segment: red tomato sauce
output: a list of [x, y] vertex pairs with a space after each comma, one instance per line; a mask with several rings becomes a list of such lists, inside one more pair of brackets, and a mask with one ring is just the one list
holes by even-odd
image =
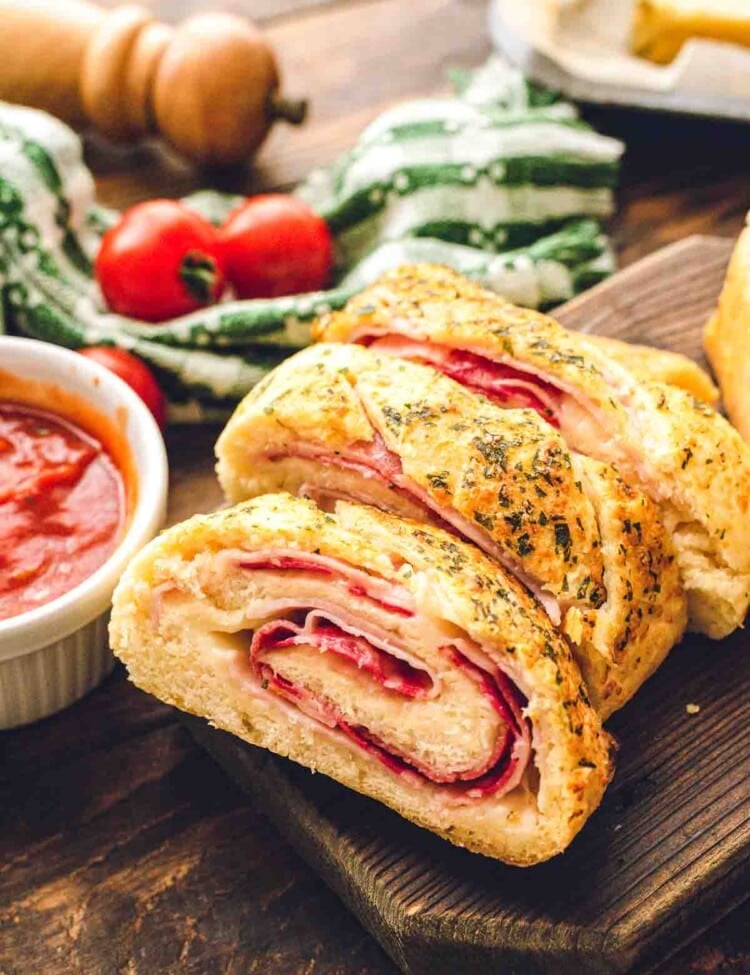
[[60, 415], [19, 403], [0, 401], [0, 621], [47, 603], [72, 589], [99, 568], [114, 550], [120, 538], [126, 515], [126, 496], [123, 476], [99, 440]]

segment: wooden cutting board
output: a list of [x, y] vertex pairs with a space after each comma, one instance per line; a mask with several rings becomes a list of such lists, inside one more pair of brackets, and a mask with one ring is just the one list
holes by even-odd
[[[750, 869], [750, 648], [748, 635], [741, 633], [718, 644], [693, 636], [684, 641], [632, 703], [609, 722], [620, 744], [617, 774], [600, 808], [568, 851], [548, 864], [521, 871], [460, 850], [404, 821], [389, 810], [330, 781], [189, 719], [192, 734], [260, 804], [284, 835], [348, 905], [408, 975], [597, 975], [658, 970], [659, 961], [748, 897]], [[701, 329], [717, 297], [730, 251], [730, 241], [696, 236], [649, 257], [561, 308], [556, 316], [568, 326], [677, 350], [701, 359]], [[698, 704], [699, 713], [687, 713], [687, 704]]]

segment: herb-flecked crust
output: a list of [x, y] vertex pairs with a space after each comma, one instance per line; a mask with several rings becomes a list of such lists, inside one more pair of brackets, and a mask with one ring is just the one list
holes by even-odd
[[329, 452], [331, 464], [353, 446], [372, 444], [377, 435], [400, 461], [404, 474], [441, 508], [455, 510], [498, 546], [507, 562], [515, 564], [553, 595], [578, 594], [570, 601], [595, 606], [603, 601], [601, 556], [594, 512], [573, 469], [568, 449], [559, 434], [532, 410], [502, 410], [426, 366], [390, 358], [353, 345], [316, 345], [296, 354], [276, 369], [262, 387], [249, 393], [217, 442], [218, 474], [230, 500], [235, 501], [269, 490], [267, 460], [303, 444]]

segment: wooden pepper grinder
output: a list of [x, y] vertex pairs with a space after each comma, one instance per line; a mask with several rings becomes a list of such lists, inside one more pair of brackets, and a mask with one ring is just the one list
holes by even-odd
[[275, 56], [259, 29], [244, 18], [222, 13], [194, 15], [175, 28], [156, 21], [144, 7], [127, 5], [106, 11], [84, 0], [0, 0], [0, 99], [47, 110], [73, 125], [91, 125], [115, 140], [131, 140], [157, 132], [183, 154], [205, 163], [231, 164], [247, 160], [264, 139], [272, 122], [279, 117], [298, 124], [304, 118], [306, 103], [285, 101], [279, 94], [279, 73]]

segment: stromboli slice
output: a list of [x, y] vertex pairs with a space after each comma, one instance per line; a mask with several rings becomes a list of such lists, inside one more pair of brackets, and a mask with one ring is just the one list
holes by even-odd
[[[573, 643], [596, 707], [605, 715], [624, 703], [663, 659], [685, 629], [685, 603], [669, 542], [654, 504], [639, 492], [628, 489], [614, 473], [586, 457], [571, 457], [559, 433], [532, 410], [502, 410], [427, 367], [393, 360], [354, 345], [317, 345], [290, 358], [244, 399], [217, 442], [218, 475], [231, 503], [278, 489], [312, 497], [325, 508], [338, 499], [366, 502], [385, 510], [446, 527], [474, 542], [526, 585]], [[640, 534], [626, 532], [621, 509], [632, 515]]]
[[742, 624], [750, 602], [750, 449], [724, 418], [682, 390], [662, 384], [642, 382], [580, 333], [567, 331], [547, 315], [517, 307], [446, 268], [429, 265], [400, 267], [349, 301], [347, 308], [322, 320], [316, 334], [327, 341], [349, 341], [369, 345], [383, 353], [424, 362], [505, 406], [532, 405], [560, 430], [571, 448], [616, 466], [629, 484], [638, 485], [659, 503], [675, 545], [683, 581], [688, 594], [691, 627], [718, 639]]
[[589, 703], [571, 653], [534, 599], [475, 548], [438, 529], [383, 514], [371, 508], [342, 503], [326, 515], [309, 502], [286, 495], [268, 495], [209, 516], [198, 516], [173, 528], [148, 545], [130, 565], [115, 592], [110, 632], [113, 647], [138, 686], [245, 739], [324, 773], [388, 805], [415, 822], [467, 848], [522, 866], [538, 862], [564, 850], [599, 802], [611, 774], [611, 741]]
[[583, 590], [571, 600], [594, 606], [604, 597], [600, 587], [602, 572], [594, 515], [573, 470], [567, 449], [560, 437], [531, 410], [502, 412], [427, 368], [407, 362], [399, 364], [353, 345], [319, 345], [303, 350], [280, 365], [242, 401], [216, 443], [218, 477], [230, 503], [279, 489], [312, 495], [323, 507], [328, 497], [362, 501], [415, 518], [445, 522], [522, 576], [559, 622], [558, 597]]

